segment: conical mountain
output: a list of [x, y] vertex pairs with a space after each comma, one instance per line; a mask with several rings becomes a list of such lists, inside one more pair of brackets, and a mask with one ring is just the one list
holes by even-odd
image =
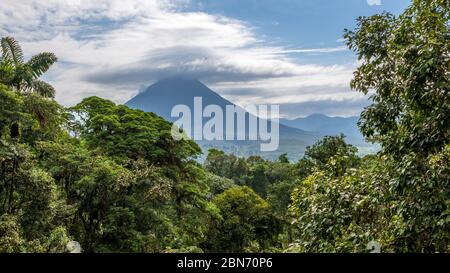
[[126, 105], [131, 108], [140, 109], [144, 111], [153, 112], [166, 119], [167, 120], [172, 121], [176, 119], [171, 117], [171, 111], [174, 106], [182, 104], [187, 106], [191, 109], [193, 109], [194, 97], [201, 97], [204, 106], [211, 105], [217, 105], [224, 109], [225, 109], [226, 105], [232, 105], [234, 104], [225, 99], [215, 92], [199, 81], [185, 78], [168, 78], [157, 82], [150, 86], [145, 90], [127, 102]]
[[[179, 117], [172, 117], [171, 112], [174, 106], [179, 105], [187, 105], [191, 111], [193, 117], [194, 107], [194, 97], [201, 97], [203, 109], [209, 105], [217, 105], [222, 109], [224, 118], [225, 118], [226, 107], [234, 104], [219, 95], [204, 84], [197, 80], [182, 78], [169, 78], [157, 82], [153, 84], [126, 103], [128, 107], [149, 112], [153, 112], [171, 122], [175, 121]], [[270, 152], [260, 152], [260, 141], [228, 141], [216, 140], [212, 141], [200, 140], [197, 142], [206, 153], [208, 148], [217, 148], [229, 153], [233, 153], [240, 156], [260, 155], [270, 159], [273, 159], [284, 153], [288, 153], [291, 159], [297, 159], [303, 155], [306, 146], [313, 144], [320, 136], [318, 134], [305, 131], [280, 124], [279, 131], [280, 146], [276, 151]], [[246, 113], [246, 122], [251, 114]], [[203, 118], [203, 123], [210, 118]], [[246, 123], [246, 129], [248, 130], [248, 123]], [[226, 122], [224, 121], [224, 131]], [[222, 132], [225, 134], [230, 132]]]

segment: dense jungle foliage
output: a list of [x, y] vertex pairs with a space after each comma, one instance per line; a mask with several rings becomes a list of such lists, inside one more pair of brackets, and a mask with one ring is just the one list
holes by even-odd
[[377, 154], [360, 157], [356, 148], [346, 143], [344, 136], [328, 136], [309, 148], [299, 162], [290, 162], [285, 154], [276, 161], [268, 161], [260, 157], [239, 158], [217, 150], [210, 150], [204, 163], [195, 160], [202, 153], [196, 143], [190, 140], [174, 141], [171, 136], [171, 124], [154, 114], [128, 108], [98, 97], [87, 98], [74, 107], [66, 108], [54, 101], [55, 88], [39, 79], [58, 59], [52, 53], [41, 53], [26, 60], [18, 42], [9, 36], [1, 39], [0, 87], [0, 252], [65, 252], [68, 241], [78, 241], [84, 252], [366, 252], [369, 241], [379, 241], [383, 252], [450, 252], [450, 98], [449, 93], [450, 43], [448, 0], [416, 0], [399, 18], [387, 13], [358, 19], [357, 29], [344, 31], [347, 44], [359, 57], [359, 66], [350, 85], [353, 89], [371, 95], [372, 105], [362, 111], [359, 127], [366, 138], [381, 145], [381, 151]]

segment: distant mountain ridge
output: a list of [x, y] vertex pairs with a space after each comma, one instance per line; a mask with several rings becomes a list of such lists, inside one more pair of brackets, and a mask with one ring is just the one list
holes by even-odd
[[375, 152], [379, 150], [379, 146], [367, 142], [361, 133], [358, 126], [359, 117], [355, 116], [349, 117], [330, 117], [323, 114], [313, 114], [307, 117], [292, 119], [280, 119], [280, 123], [295, 128], [309, 131], [324, 135], [334, 135], [345, 134], [347, 142], [357, 147], [362, 155]]
[[304, 118], [288, 119], [280, 119], [280, 123], [291, 127], [314, 132], [319, 132], [323, 134], [329, 135], [333, 135], [342, 133], [349, 137], [359, 138], [363, 139], [363, 137], [359, 130], [357, 125], [359, 117], [355, 116], [349, 117], [330, 117], [323, 114], [313, 114]]

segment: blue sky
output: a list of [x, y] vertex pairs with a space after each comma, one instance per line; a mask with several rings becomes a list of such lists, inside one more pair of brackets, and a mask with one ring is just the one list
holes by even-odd
[[368, 16], [385, 10], [399, 15], [411, 2], [406, 0], [171, 0], [20, 0], [3, 0], [0, 9], [0, 36], [8, 35], [16, 37], [29, 55], [43, 51], [53, 51], [58, 57], [60, 62], [51, 69], [46, 77], [57, 89], [57, 100], [64, 105], [73, 105], [85, 97], [95, 95], [107, 98], [119, 103], [124, 103], [142, 89], [160, 79], [173, 76], [181, 76], [197, 78], [228, 99], [241, 105], [252, 103], [279, 103], [282, 116], [292, 118], [317, 113], [339, 116], [357, 115], [368, 102], [366, 97], [349, 89], [349, 83], [357, 63], [354, 54], [346, 49], [341, 39], [344, 28], [353, 28], [357, 16]]
[[[210, 13], [223, 15], [245, 21], [255, 28], [255, 32], [262, 37], [267, 37], [275, 43], [279, 43], [296, 48], [311, 48], [336, 47], [342, 45], [341, 37], [345, 28], [351, 28], [355, 26], [355, 19], [359, 16], [368, 16], [385, 11], [400, 14], [411, 2], [407, 0], [382, 0], [379, 5], [369, 5], [366, 0], [243, 0], [228, 0], [224, 1], [210, 0], [195, 0], [191, 11], [204, 11]], [[311, 61], [329, 64], [346, 63], [353, 59], [353, 54], [349, 52], [339, 52], [334, 54], [322, 55], [314, 55], [296, 54], [295, 57], [302, 61]]]

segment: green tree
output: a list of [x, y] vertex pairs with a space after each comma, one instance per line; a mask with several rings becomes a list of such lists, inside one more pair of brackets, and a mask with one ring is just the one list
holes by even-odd
[[248, 166], [243, 158], [239, 158], [232, 154], [229, 155], [222, 151], [215, 149], [209, 149], [207, 157], [204, 163], [204, 166], [206, 170], [215, 174], [219, 176], [225, 177], [234, 180], [238, 184], [244, 184], [244, 179], [247, 174], [248, 170]]
[[265, 250], [271, 245], [280, 231], [280, 223], [272, 213], [270, 206], [266, 201], [261, 198], [251, 189], [245, 186], [232, 187], [214, 198], [213, 202], [219, 209], [223, 219], [218, 222], [210, 229], [209, 242], [209, 250], [216, 252], [248, 252]]
[[355, 72], [351, 87], [367, 95], [373, 89], [372, 99], [373, 103], [362, 112], [360, 122], [361, 131], [367, 138], [380, 142], [386, 160], [392, 167], [392, 172], [383, 171], [385, 176], [390, 176], [392, 194], [391, 198], [399, 201], [395, 203], [398, 211], [397, 218], [403, 223], [404, 227], [394, 232], [394, 246], [399, 251], [429, 252], [440, 251], [448, 251], [450, 228], [445, 213], [450, 199], [449, 176], [435, 173], [436, 168], [444, 172], [445, 167], [432, 164], [434, 158], [443, 156], [450, 140], [450, 119], [449, 72], [450, 62], [449, 23], [450, 15], [448, 1], [442, 0], [414, 0], [409, 8], [399, 17], [386, 13], [358, 19], [358, 27], [353, 31], [346, 31], [345, 36], [349, 48], [355, 51], [362, 63]]
[[9, 214], [4, 214], [0, 216], [0, 253], [14, 253], [23, 252], [26, 250], [25, 241], [22, 236], [22, 232], [20, 224], [18, 222], [17, 217]]
[[442, 0], [428, 0], [424, 1], [414, 0], [412, 5], [398, 18], [387, 13], [370, 17], [362, 17], [358, 19], [358, 28], [352, 32], [347, 30], [345, 35], [349, 47], [355, 51], [362, 63], [355, 72], [355, 76], [351, 83], [351, 87], [366, 94], [372, 89], [376, 92], [371, 96], [373, 103], [362, 112], [360, 124], [363, 133], [366, 137], [373, 138], [381, 143], [385, 151], [400, 156], [413, 152], [417, 152], [425, 156], [429, 153], [440, 151], [448, 141], [450, 134], [450, 118], [447, 113], [450, 108], [450, 100], [448, 95], [450, 58], [449, 57], [450, 46], [448, 42], [449, 36], [449, 10], [448, 1]]
[[391, 209], [392, 204], [389, 198], [389, 178], [379, 173], [388, 170], [382, 159], [375, 156], [365, 158], [359, 168], [349, 170], [345, 175], [337, 176], [330, 170], [318, 170], [299, 183], [292, 193], [292, 202], [289, 209], [292, 217], [292, 222], [295, 229], [294, 235], [295, 239], [288, 250], [294, 252], [364, 252], [368, 243], [372, 240], [380, 242], [384, 247], [383, 251], [393, 251], [388, 246], [392, 237], [392, 230], [402, 225], [391, 216], [396, 209]]
[[208, 172], [206, 172], [205, 179], [206, 182], [204, 182], [208, 185], [210, 193], [208, 197], [212, 198], [217, 195], [232, 187], [236, 186], [236, 184], [230, 179], [224, 177], [218, 176], [212, 173]]
[[83, 138], [92, 149], [98, 149], [119, 160], [136, 159], [144, 159], [155, 163], [180, 166], [183, 161], [195, 157], [200, 154], [201, 150], [196, 143], [190, 140], [184, 140], [176, 141], [172, 138], [171, 131], [171, 124], [153, 113], [148, 113], [138, 110], [131, 109], [122, 105], [116, 105], [112, 102], [98, 97], [85, 98], [81, 103], [70, 109], [73, 115], [72, 126], [72, 130]]
[[7, 135], [12, 138], [18, 137], [18, 132], [13, 132], [12, 124], [17, 124], [24, 119], [25, 113], [23, 109], [24, 104], [23, 100], [20, 95], [14, 92], [4, 85], [0, 83], [0, 99], [1, 103], [0, 114], [0, 137]]
[[320, 140], [312, 146], [306, 147], [305, 156], [299, 161], [298, 165], [299, 175], [304, 178], [313, 173], [314, 171], [319, 170], [332, 169], [335, 173], [337, 175], [343, 174], [349, 168], [357, 167], [360, 162], [360, 159], [357, 155], [357, 148], [345, 142], [345, 136], [341, 134], [338, 136], [327, 136]]
[[285, 154], [280, 155], [278, 159], [279, 162], [284, 163], [289, 163], [289, 161], [287, 153], [283, 153]]

